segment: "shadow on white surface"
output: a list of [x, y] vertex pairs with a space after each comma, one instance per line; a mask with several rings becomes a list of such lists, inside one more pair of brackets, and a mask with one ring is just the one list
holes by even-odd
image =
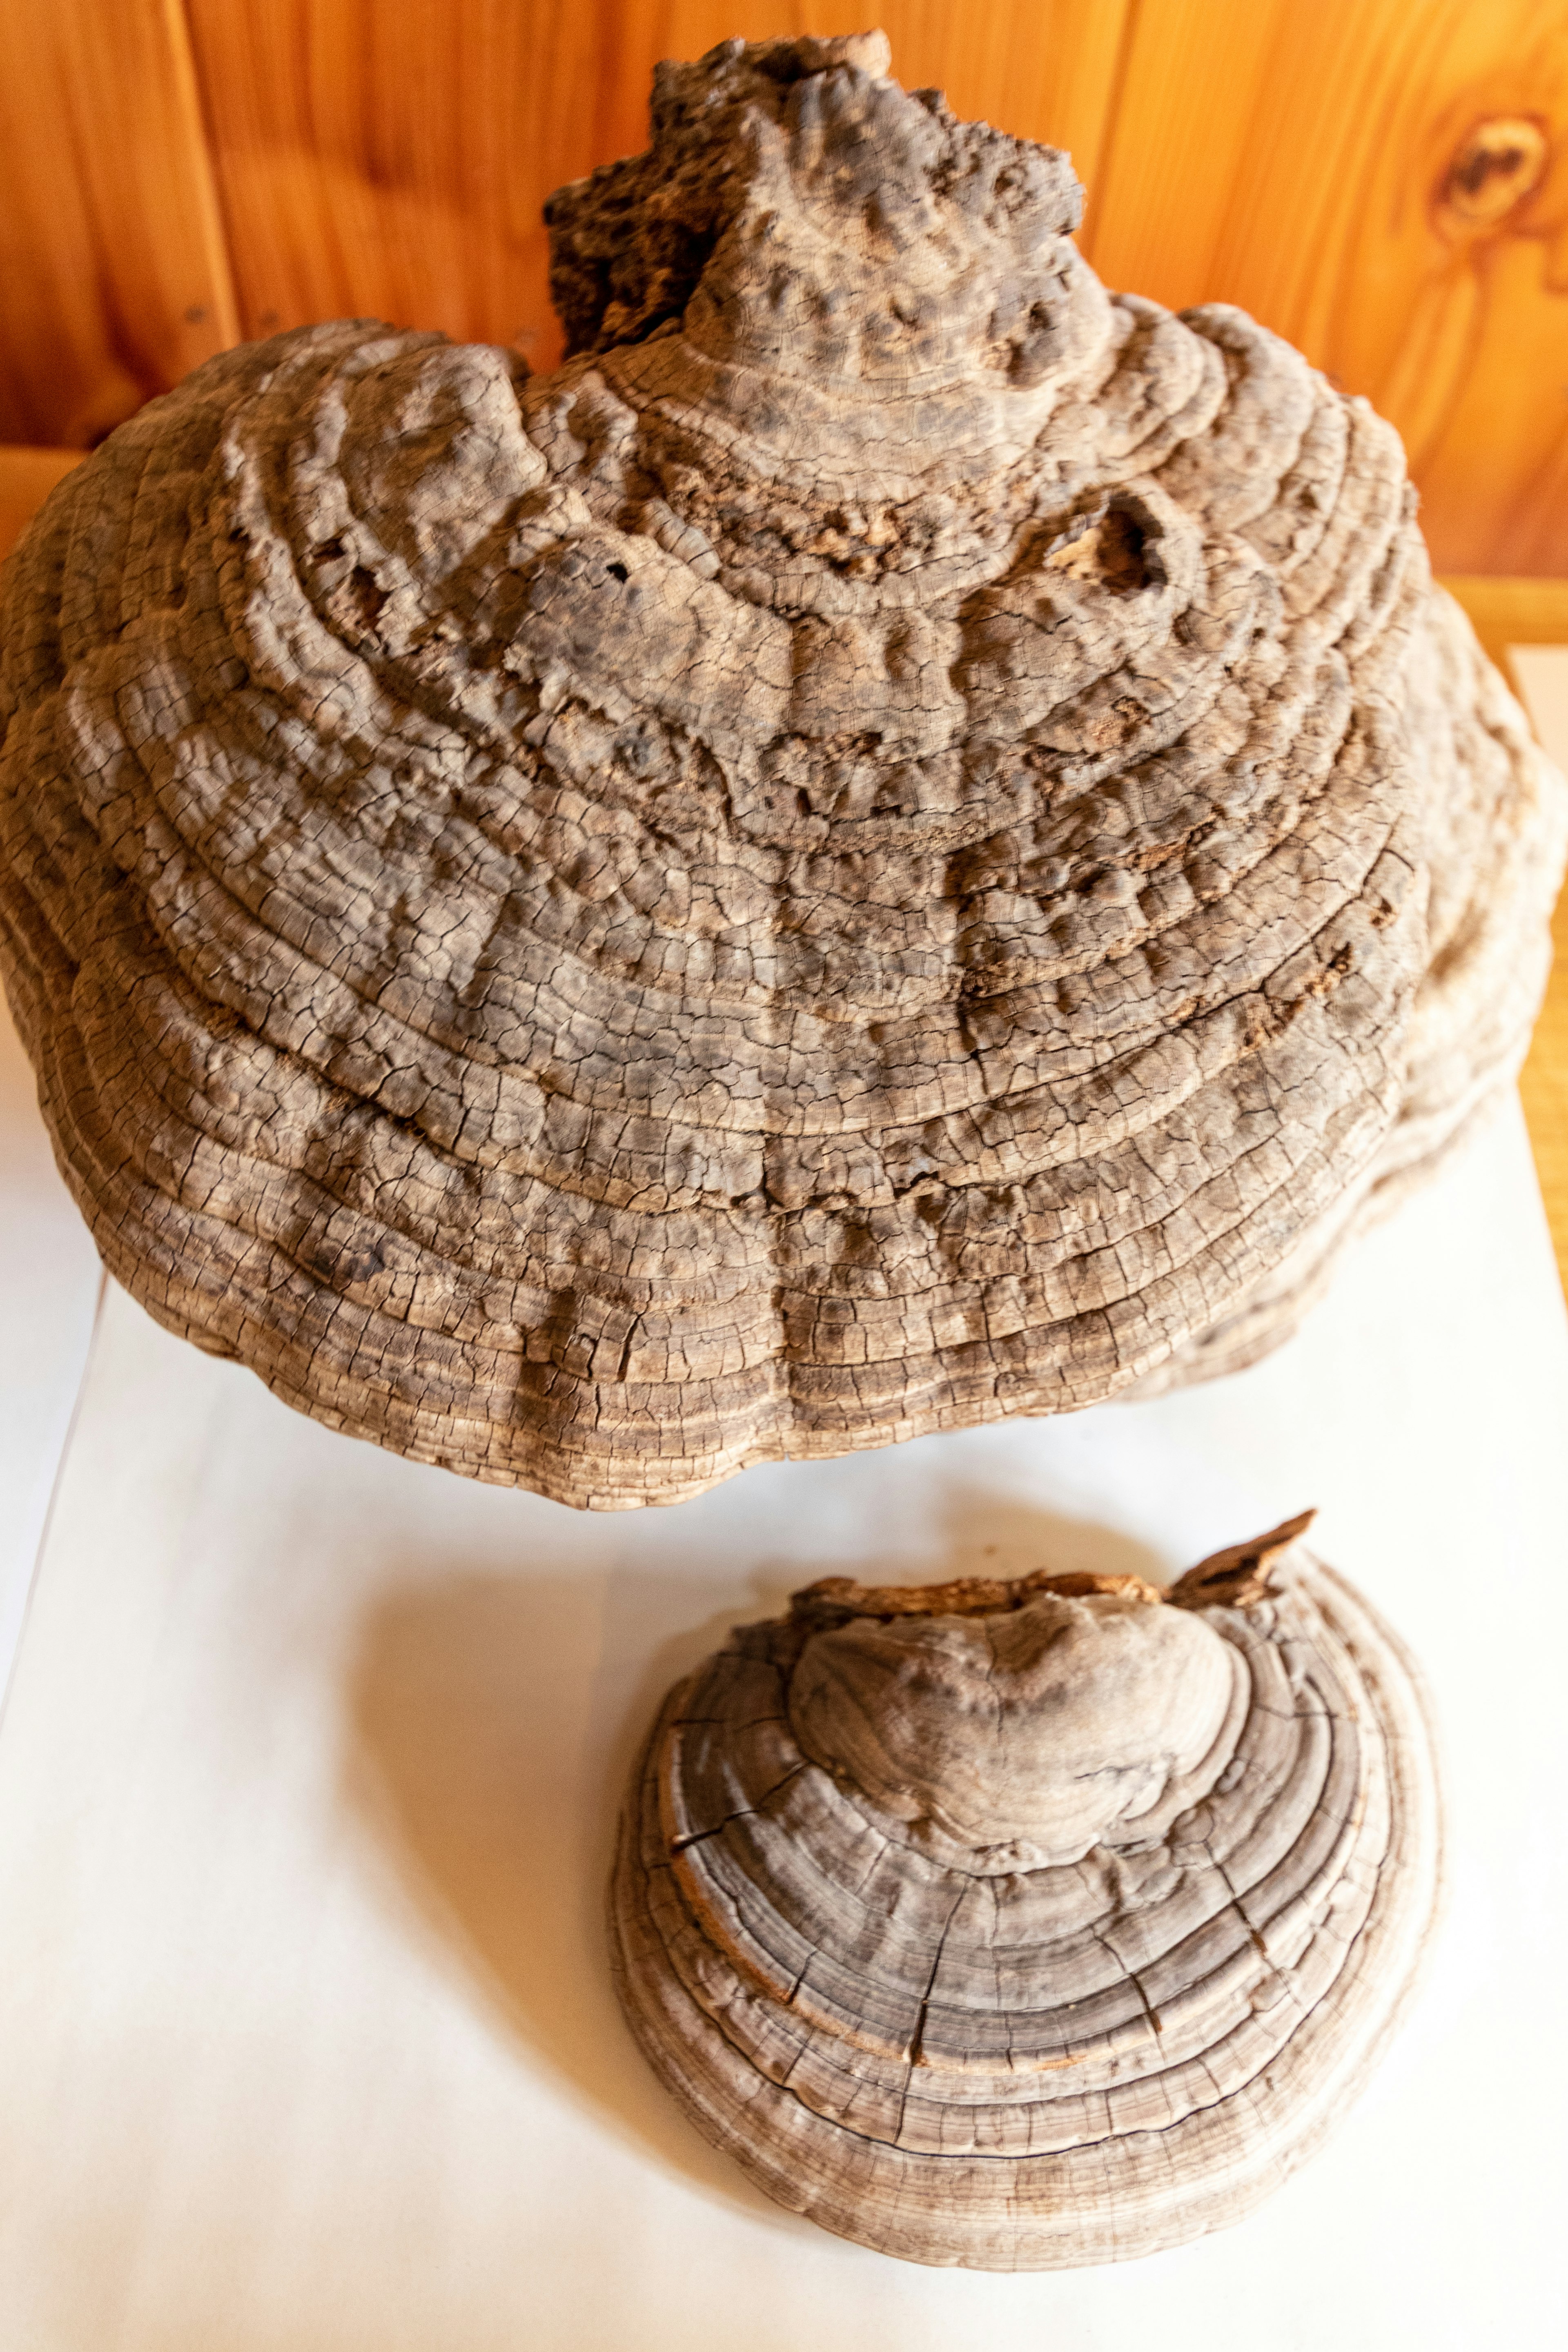
[[414, 1907], [505, 2029], [574, 2100], [649, 2158], [737, 2208], [772, 2219], [774, 2210], [692, 2130], [648, 2074], [623, 2026], [605, 1965], [601, 1899], [611, 1848], [606, 1822], [588, 1818], [562, 1770], [561, 1745], [575, 1748], [578, 1727], [563, 1719], [552, 1673], [552, 1643], [563, 1617], [581, 1615], [585, 1597], [580, 1582], [456, 1573], [437, 1582], [401, 1588], [370, 1610], [347, 1693], [353, 1739], [346, 1765], [349, 1801], [392, 1863]]
[[[248, 1373], [177, 1343], [110, 1286], [58, 1499], [0, 1747], [0, 2348], [18, 2352], [1557, 2352], [1568, 2045], [1549, 1988], [1568, 1932], [1558, 1822], [1565, 1769], [1562, 1659], [1568, 1654], [1568, 1328], [1518, 1115], [1510, 1115], [1370, 1240], [1296, 1342], [1236, 1380], [1122, 1408], [933, 1438], [842, 1461], [760, 1468], [679, 1509], [597, 1517], [459, 1480], [348, 1442], [286, 1411]], [[1123, 2267], [1006, 2277], [893, 2263], [778, 2214], [689, 2131], [642, 2063], [616, 2013], [600, 1939], [612, 1824], [633, 1750], [666, 1684], [723, 1631], [824, 1573], [913, 1578], [1096, 1561], [1173, 1572], [1311, 1502], [1324, 1507], [1315, 1538], [1406, 1636], [1430, 1675], [1452, 1765], [1453, 1899], [1428, 1988], [1381, 2074], [1325, 2151], [1237, 2229]]]
[[[715, 1612], [711, 1572], [613, 1571], [601, 1597], [580, 1578], [451, 1572], [384, 1591], [365, 1612], [346, 1685], [348, 1803], [393, 1865], [416, 1911], [509, 2030], [596, 2119], [704, 2192], [810, 2243], [816, 2232], [762, 2196], [734, 2164], [710, 2148], [654, 2079], [620, 2018], [607, 1962], [604, 1906], [619, 1810], [637, 1751], [669, 1686], [722, 1643], [734, 1622], [778, 1613], [804, 1578], [799, 1564], [773, 1558], [744, 1573], [754, 1597]], [[937, 1512], [938, 1549], [921, 1567], [921, 1582], [979, 1573], [1010, 1575], [1040, 1566], [1163, 1577], [1166, 1564], [1133, 1537], [961, 1483], [946, 1492]], [[580, 1642], [584, 1611], [598, 1612], [599, 1666], [587, 1723], [563, 1706], [554, 1657]], [[812, 1562], [810, 1574], [909, 1580], [908, 1554], [877, 1559]]]
[[38, 1106], [34, 1076], [0, 993], [0, 1710], [9, 1684], [53, 1494], [83, 1379], [103, 1285], [96, 1250], [57, 1169]]

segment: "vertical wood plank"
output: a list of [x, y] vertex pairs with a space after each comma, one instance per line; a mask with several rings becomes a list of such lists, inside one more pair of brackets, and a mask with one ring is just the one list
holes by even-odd
[[0, 0], [0, 441], [88, 446], [205, 358], [237, 339], [238, 323], [180, 0]]
[[1092, 233], [1100, 274], [1177, 306], [1198, 299], [1234, 299], [1289, 338], [1349, 389], [1366, 394], [1405, 436], [1436, 560], [1459, 572], [1568, 572], [1568, 0], [1142, 0]]
[[332, 316], [362, 315], [444, 331], [458, 339], [515, 342], [538, 364], [551, 364], [560, 345], [547, 298], [547, 242], [540, 210], [550, 190], [599, 161], [595, 137], [615, 10], [587, 0], [189, 0], [194, 42], [231, 245], [244, 332], [250, 337]]
[[1113, 114], [1103, 143], [1098, 177], [1091, 182], [1083, 245], [1098, 273], [1111, 286], [1149, 294], [1174, 310], [1211, 298], [1215, 257], [1248, 142], [1271, 118], [1277, 100], [1265, 83], [1270, 52], [1289, 0], [1136, 0]]
[[[0, 0], [8, 66], [0, 104], [0, 436], [82, 446], [226, 341], [323, 316], [367, 312], [520, 345], [546, 365], [559, 346], [547, 299], [542, 200], [554, 184], [644, 141], [647, 77], [658, 55], [697, 55], [719, 37], [836, 28], [841, 10], [790, 0]], [[1093, 195], [1085, 242], [1102, 275], [1172, 301], [1235, 299], [1287, 334], [1349, 388], [1366, 392], [1407, 436], [1436, 556], [1448, 569], [1568, 572], [1568, 0], [889, 0], [882, 12], [901, 79], [946, 87], [957, 110], [1070, 148]]]

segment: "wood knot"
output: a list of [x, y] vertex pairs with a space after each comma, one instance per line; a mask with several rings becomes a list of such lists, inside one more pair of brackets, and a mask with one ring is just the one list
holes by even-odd
[[1551, 153], [1544, 125], [1529, 116], [1500, 115], [1481, 120], [1465, 135], [1447, 166], [1438, 195], [1438, 213], [1454, 225], [1471, 233], [1499, 227], [1538, 186], [1545, 173]]

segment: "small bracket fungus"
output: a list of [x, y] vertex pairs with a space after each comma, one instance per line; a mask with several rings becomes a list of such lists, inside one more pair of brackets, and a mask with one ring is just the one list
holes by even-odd
[[1140, 2256], [1237, 2219], [1310, 2152], [1364, 2081], [1411, 1987], [1437, 1901], [1440, 1822], [1429, 1731], [1409, 1660], [1364, 1602], [1299, 1546], [1305, 1518], [1206, 1563], [1163, 1592], [1134, 1578], [1074, 1576], [882, 1591], [831, 1582], [796, 1594], [786, 1618], [745, 1628], [669, 1694], [633, 1778], [611, 1889], [612, 1959], [624, 2008], [643, 2051], [698, 2126], [777, 2200], [837, 2232], [914, 2262], [997, 2269], [1054, 2268]]
[[354, 320], [222, 354], [141, 413], [56, 490], [6, 569], [0, 603], [0, 961], [62, 1165], [110, 1268], [155, 1316], [330, 1424], [461, 1471], [601, 1507], [679, 1500], [758, 1460], [834, 1454], [1012, 1413], [1064, 1411], [1241, 1364], [1288, 1332], [1346, 1234], [1441, 1152], [1518, 1065], [1544, 974], [1564, 823], [1563, 791], [1455, 604], [1433, 590], [1395, 434], [1233, 308], [1184, 313], [1102, 289], [1072, 242], [1081, 199], [1068, 160], [898, 87], [881, 35], [724, 46], [656, 76], [650, 151], [558, 192], [548, 209], [567, 362], [538, 379], [512, 354]]

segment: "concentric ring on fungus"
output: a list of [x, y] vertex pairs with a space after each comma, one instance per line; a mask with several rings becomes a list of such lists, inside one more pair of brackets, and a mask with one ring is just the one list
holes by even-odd
[[652, 147], [552, 199], [552, 279], [572, 355], [538, 379], [511, 353], [358, 321], [306, 329], [219, 356], [121, 429], [55, 491], [5, 571], [0, 614], [0, 959], [62, 1165], [110, 1268], [163, 1323], [253, 1368], [290, 1404], [408, 1454], [601, 1507], [680, 1499], [757, 1460], [828, 1454], [1229, 1369], [1281, 1338], [1368, 1206], [1426, 1167], [1516, 1069], [1544, 975], [1564, 822], [1562, 790], [1455, 604], [1433, 590], [1395, 434], [1235, 309], [1164, 310], [1102, 289], [1070, 241], [1081, 202], [1068, 160], [900, 90], [875, 36], [724, 47], [655, 77]]
[[613, 1963], [623, 2006], [644, 2053], [699, 2128], [775, 2200], [836, 2232], [913, 2262], [994, 2269], [1045, 2269], [1134, 2258], [1237, 2220], [1310, 2154], [1363, 2083], [1410, 1990], [1438, 1897], [1439, 1815], [1430, 1732], [1410, 1661], [1364, 1601], [1295, 1542], [1311, 1514], [1202, 1565], [1163, 1592], [1134, 1578], [1075, 1575], [896, 1590], [826, 1581], [795, 1595], [786, 1618], [745, 1628], [669, 1694], [632, 1780], [610, 1896]]

